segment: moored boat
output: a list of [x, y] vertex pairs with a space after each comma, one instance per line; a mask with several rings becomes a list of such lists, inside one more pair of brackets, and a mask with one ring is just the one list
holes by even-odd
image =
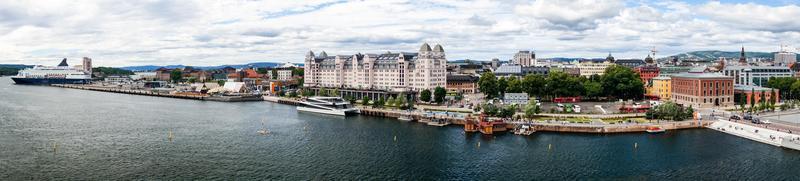
[[667, 130], [659, 126], [650, 126], [652, 127], [647, 127], [645, 131], [649, 133], [662, 133], [666, 131]]
[[359, 114], [360, 110], [348, 102], [343, 99], [339, 97], [310, 97], [300, 102], [302, 104], [297, 107], [297, 111], [301, 111], [317, 113], [327, 114], [344, 116], [352, 114]]

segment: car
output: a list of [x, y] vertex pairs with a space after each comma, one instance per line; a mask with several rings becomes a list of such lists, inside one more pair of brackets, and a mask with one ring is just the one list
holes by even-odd
[[732, 115], [730, 118], [730, 119], [735, 120], [741, 120], [742, 119], [741, 116], [737, 115]]
[[751, 121], [752, 123], [757, 124], [761, 124], [764, 122], [761, 122], [759, 118], [753, 118]]
[[752, 120], [753, 118], [751, 115], [747, 114], [743, 116], [743, 119], [746, 120]]

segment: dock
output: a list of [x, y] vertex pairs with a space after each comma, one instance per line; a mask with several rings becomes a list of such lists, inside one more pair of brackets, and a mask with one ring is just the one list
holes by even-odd
[[743, 123], [729, 121], [720, 119], [709, 125], [707, 127], [711, 129], [736, 136], [771, 145], [796, 150], [800, 150], [800, 135], [777, 131], [775, 130]]
[[73, 84], [53, 84], [49, 86], [74, 89], [95, 91], [117, 93], [136, 95], [162, 97], [182, 99], [215, 101], [226, 102], [260, 101], [264, 100], [261, 96], [257, 95], [248, 95], [226, 96], [210, 96], [206, 94], [194, 93], [189, 92], [171, 93], [166, 93], [157, 91], [147, 90], [124, 89], [120, 88], [87, 85]]

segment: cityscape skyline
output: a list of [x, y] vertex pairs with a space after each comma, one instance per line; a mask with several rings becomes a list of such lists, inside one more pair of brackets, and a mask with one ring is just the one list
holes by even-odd
[[654, 46], [659, 57], [692, 51], [712, 50], [737, 51], [742, 45], [749, 51], [776, 52], [784, 44], [795, 47], [800, 46], [800, 23], [790, 18], [800, 16], [798, 1], [628, 1], [608, 0], [505, 2], [483, 1], [366, 1], [240, 2], [230, 1], [216, 2], [182, 1], [122, 2], [111, 1], [93, 2], [0, 2], [0, 27], [0, 40], [7, 43], [0, 45], [0, 64], [52, 64], [61, 58], [92, 57], [98, 66], [168, 65], [177, 64], [202, 66], [266, 61], [302, 63], [304, 54], [310, 50], [317, 52], [325, 51], [333, 55], [351, 55], [357, 53], [378, 53], [388, 51], [413, 51], [424, 42], [446, 46], [449, 60], [468, 59], [489, 60], [493, 58], [508, 60], [519, 50], [534, 50], [539, 58], [558, 57], [576, 57], [599, 58], [611, 53], [618, 58], [644, 58]]

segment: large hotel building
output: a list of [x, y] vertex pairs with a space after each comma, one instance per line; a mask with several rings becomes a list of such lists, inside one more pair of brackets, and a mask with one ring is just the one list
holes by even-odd
[[441, 45], [435, 45], [433, 49], [425, 42], [416, 54], [404, 52], [396, 53], [389, 52], [380, 54], [364, 54], [328, 56], [324, 51], [316, 56], [312, 51], [305, 56], [304, 86], [320, 88], [335, 88], [353, 90], [364, 90], [394, 92], [417, 92], [427, 89], [432, 91], [437, 87], [446, 88], [446, 60], [444, 51]]

